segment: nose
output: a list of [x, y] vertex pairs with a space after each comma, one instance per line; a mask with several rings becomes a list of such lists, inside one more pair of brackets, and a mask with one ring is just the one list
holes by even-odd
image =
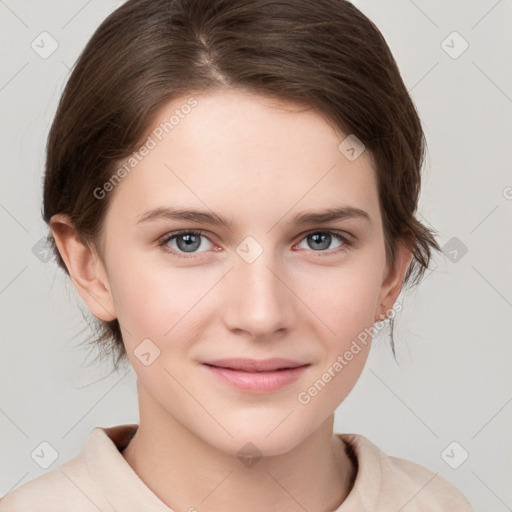
[[268, 339], [284, 333], [292, 327], [297, 318], [297, 299], [292, 292], [293, 286], [282, 265], [277, 258], [273, 257], [270, 250], [265, 250], [256, 260], [250, 263], [236, 256], [234, 267], [229, 273], [224, 283], [223, 295], [225, 299], [223, 303], [224, 322], [231, 331], [245, 334], [247, 337], [262, 340]]

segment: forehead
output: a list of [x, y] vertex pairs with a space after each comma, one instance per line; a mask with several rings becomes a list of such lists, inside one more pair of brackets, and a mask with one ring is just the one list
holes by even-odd
[[336, 133], [324, 117], [310, 107], [238, 91], [220, 91], [213, 93], [182, 97], [169, 102], [158, 112], [144, 140], [146, 151], [139, 150], [139, 158], [133, 168], [116, 188], [112, 202], [122, 207], [128, 215], [134, 217], [149, 207], [174, 205], [207, 208], [239, 216], [257, 214], [268, 221], [289, 211], [308, 208], [335, 207], [344, 204], [358, 207], [367, 211], [374, 216], [378, 215], [378, 202], [375, 175], [370, 155], [364, 151], [356, 160], [349, 160], [338, 146], [348, 134]]

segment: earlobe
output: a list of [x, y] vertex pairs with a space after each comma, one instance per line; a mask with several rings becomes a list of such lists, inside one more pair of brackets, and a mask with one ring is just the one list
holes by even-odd
[[79, 237], [67, 215], [59, 214], [52, 216], [50, 222], [50, 227], [60, 254], [67, 268], [69, 274], [79, 294], [91, 313], [101, 321], [110, 321], [116, 318], [114, 305], [110, 287], [103, 263], [96, 250]]
[[399, 242], [396, 248], [394, 266], [388, 270], [381, 287], [381, 293], [379, 297], [379, 307], [376, 311], [374, 321], [381, 321], [388, 317], [401, 291], [406, 273], [410, 265], [413, 256], [411, 247], [404, 242]]

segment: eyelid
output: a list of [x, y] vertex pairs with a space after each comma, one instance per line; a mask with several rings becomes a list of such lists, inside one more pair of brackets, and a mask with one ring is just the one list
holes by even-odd
[[323, 233], [327, 233], [339, 236], [344, 239], [348, 241], [355, 241], [355, 237], [351, 234], [345, 231], [332, 228], [318, 228], [316, 229], [311, 229], [304, 232], [296, 236], [299, 241], [311, 234]]

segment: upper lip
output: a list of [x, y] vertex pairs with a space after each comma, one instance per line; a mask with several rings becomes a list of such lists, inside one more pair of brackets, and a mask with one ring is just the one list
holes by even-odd
[[258, 360], [257, 359], [241, 358], [230, 358], [228, 359], [221, 359], [205, 361], [202, 363], [204, 364], [217, 367], [250, 372], [256, 372], [273, 371], [281, 369], [292, 368], [303, 366], [310, 363], [306, 363], [284, 358], [274, 358]]

